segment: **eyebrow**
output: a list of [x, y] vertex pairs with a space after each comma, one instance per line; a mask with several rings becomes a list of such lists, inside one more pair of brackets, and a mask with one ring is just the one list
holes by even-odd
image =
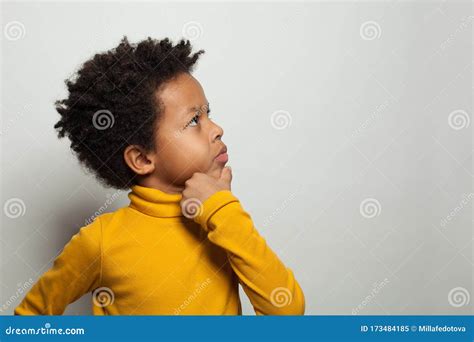
[[208, 102], [206, 105], [198, 106], [194, 106], [189, 108], [183, 117], [188, 118], [190, 113], [195, 113], [196, 111], [200, 111], [202, 107], [207, 107], [207, 110], [210, 110], [210, 105]]

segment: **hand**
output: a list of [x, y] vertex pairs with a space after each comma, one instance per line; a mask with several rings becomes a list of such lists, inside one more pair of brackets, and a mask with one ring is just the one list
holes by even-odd
[[197, 172], [185, 182], [185, 188], [182, 193], [182, 199], [180, 203], [184, 216], [191, 218], [197, 216], [202, 208], [201, 207], [205, 200], [218, 191], [227, 190], [231, 191], [232, 172], [230, 166], [225, 166], [220, 174], [214, 174], [213, 176], [203, 173]]

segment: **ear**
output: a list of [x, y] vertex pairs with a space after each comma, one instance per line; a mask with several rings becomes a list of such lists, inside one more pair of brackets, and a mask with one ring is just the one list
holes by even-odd
[[126, 163], [136, 174], [141, 175], [147, 175], [151, 173], [155, 170], [155, 164], [154, 160], [150, 158], [142, 147], [137, 145], [130, 145], [125, 148], [123, 156]]

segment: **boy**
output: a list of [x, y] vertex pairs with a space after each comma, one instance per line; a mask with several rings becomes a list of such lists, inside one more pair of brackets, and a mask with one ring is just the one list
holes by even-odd
[[131, 45], [125, 36], [115, 49], [96, 55], [82, 66], [75, 79], [66, 81], [69, 97], [55, 103], [61, 119], [55, 124], [59, 137], [67, 136], [77, 157], [104, 185], [122, 190], [129, 189], [130, 205], [111, 213], [102, 214], [72, 237], [50, 269], [43, 274], [14, 311], [15, 315], [61, 315], [67, 306], [88, 292], [92, 292], [94, 315], [232, 315], [241, 314], [238, 284], [242, 285], [252, 304], [257, 315], [302, 315], [305, 308], [304, 295], [291, 270], [286, 268], [258, 233], [249, 215], [231, 191], [232, 170], [224, 165], [228, 162], [227, 148], [222, 141], [223, 131], [209, 116], [210, 108], [201, 85], [191, 74], [193, 67], [203, 50], [192, 53], [189, 41], [182, 40], [175, 45], [167, 38], [159, 41], [150, 38]]

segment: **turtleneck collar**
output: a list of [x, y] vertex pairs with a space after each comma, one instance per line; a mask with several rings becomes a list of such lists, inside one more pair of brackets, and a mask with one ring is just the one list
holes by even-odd
[[151, 188], [138, 185], [133, 185], [128, 195], [131, 202], [129, 206], [141, 212], [152, 216], [165, 218], [168, 217], [184, 217], [180, 204], [182, 198], [182, 194], [170, 194], [154, 188]]

